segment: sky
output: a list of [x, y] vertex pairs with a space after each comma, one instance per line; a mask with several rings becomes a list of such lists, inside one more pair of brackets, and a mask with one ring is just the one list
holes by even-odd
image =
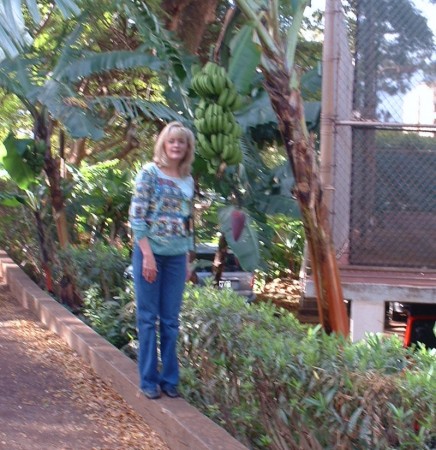
[[[428, 26], [433, 32], [435, 45], [435, 49], [433, 52], [433, 60], [436, 60], [436, 4], [431, 4], [429, 0], [411, 0], [416, 5], [416, 9], [420, 10], [427, 19]], [[403, 94], [387, 98], [387, 103], [398, 106], [395, 108], [388, 107], [389, 111], [392, 115], [395, 121], [402, 122], [403, 107], [398, 107], [403, 104], [404, 96]], [[325, 10], [326, 0], [312, 0], [311, 7], [306, 9], [307, 16], [311, 14], [313, 10], [319, 9], [323, 11]], [[418, 94], [417, 92], [410, 92], [412, 100], [416, 101]], [[418, 78], [412, 85], [417, 85], [421, 82]], [[428, 93], [426, 94], [422, 94], [424, 99]], [[435, 108], [431, 102], [431, 109]], [[432, 102], [432, 97], [430, 94], [430, 99]], [[417, 76], [422, 77], [419, 74]], [[432, 122], [432, 118], [429, 122]]]
[[[427, 18], [429, 27], [433, 30], [434, 34], [436, 34], [436, 4], [431, 4], [429, 0], [413, 0], [413, 2], [417, 8], [422, 11]], [[306, 9], [309, 14], [313, 10], [322, 9], [320, 10], [325, 10], [326, 0], [311, 0], [311, 7]]]
[[432, 30], [435, 35], [436, 33], [436, 4], [432, 4], [427, 0], [414, 0], [415, 5], [418, 9], [422, 11], [427, 18], [428, 24], [429, 26]]

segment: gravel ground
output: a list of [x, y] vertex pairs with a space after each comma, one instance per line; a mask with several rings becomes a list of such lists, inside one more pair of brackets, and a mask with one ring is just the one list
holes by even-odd
[[18, 305], [4, 284], [0, 285], [0, 449], [15, 450], [98, 450], [137, 450], [147, 449], [160, 450], [169, 449], [161, 437], [151, 430], [143, 420], [112, 388], [96, 376], [91, 368], [56, 335], [43, 327], [30, 312]]

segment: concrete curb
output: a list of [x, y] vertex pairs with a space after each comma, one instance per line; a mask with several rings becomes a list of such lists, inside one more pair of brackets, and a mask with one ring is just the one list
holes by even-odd
[[110, 384], [145, 421], [152, 429], [161, 435], [171, 449], [216, 450], [248, 450], [244, 446], [223, 429], [182, 399], [171, 399], [164, 397], [158, 400], [147, 400], [138, 390], [137, 364], [108, 342], [40, 288], [10, 259], [5, 251], [0, 250], [0, 276], [7, 284], [12, 294], [22, 306], [32, 311], [47, 328], [57, 334], [90, 365], [98, 376]]

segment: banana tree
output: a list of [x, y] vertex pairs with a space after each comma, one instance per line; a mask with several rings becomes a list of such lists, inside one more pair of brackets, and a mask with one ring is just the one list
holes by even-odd
[[316, 289], [320, 321], [327, 332], [336, 332], [348, 336], [349, 326], [336, 259], [329, 226], [327, 208], [323, 202], [322, 189], [319, 178], [313, 135], [309, 134], [305, 122], [304, 107], [300, 90], [299, 70], [295, 63], [295, 57], [299, 32], [303, 21], [305, 8], [310, 4], [310, 0], [295, 0], [288, 2], [287, 6], [293, 16], [289, 26], [283, 30], [279, 20], [281, 13], [279, 0], [271, 0], [260, 5], [255, 0], [235, 0], [237, 5], [249, 21], [253, 36], [261, 51], [260, 68], [265, 79], [264, 86], [269, 95], [273, 109], [276, 114], [279, 128], [295, 180], [294, 194], [298, 202], [309, 248], [311, 269]]
[[[168, 71], [168, 60], [142, 48], [130, 51], [94, 52], [84, 47], [81, 33], [83, 25], [77, 25], [72, 33], [66, 38], [60, 40], [55, 55], [35, 51], [35, 47], [12, 58], [7, 57], [0, 61], [0, 86], [7, 94], [14, 95], [20, 100], [23, 108], [29, 113], [33, 121], [33, 152], [42, 157], [43, 164], [41, 168], [45, 173], [49, 186], [53, 215], [56, 225], [59, 244], [61, 248], [67, 247], [70, 241], [65, 206], [65, 198], [62, 186], [61, 166], [65, 148], [66, 138], [99, 140], [105, 136], [107, 123], [105, 114], [109, 110], [126, 118], [146, 117], [153, 120], [180, 120], [180, 115], [162, 103], [122, 96], [107, 96], [100, 98], [96, 96], [82, 95], [77, 88], [79, 81], [89, 78], [94, 74], [108, 73], [112, 70], [120, 71], [135, 68], [145, 68], [150, 71]], [[20, 148], [10, 144], [9, 152], [20, 155]], [[0, 38], [0, 48], [6, 44]], [[13, 165], [8, 168], [16, 172]], [[32, 163], [31, 157], [26, 163]]]

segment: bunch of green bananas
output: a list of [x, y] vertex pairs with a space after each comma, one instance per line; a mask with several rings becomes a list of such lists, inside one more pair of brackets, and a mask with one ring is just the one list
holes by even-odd
[[194, 124], [196, 128], [199, 152], [209, 163], [213, 172], [223, 161], [228, 165], [238, 164], [243, 160], [239, 142], [242, 131], [235, 119], [233, 112], [242, 106], [242, 98], [238, 93], [233, 83], [228, 76], [224, 68], [212, 62], [207, 62], [203, 68], [195, 73], [192, 80], [192, 88], [201, 98], [194, 114], [195, 116]]
[[44, 163], [44, 157], [46, 149], [46, 145], [44, 141], [40, 140], [35, 140], [33, 145], [28, 145], [22, 156], [23, 160], [35, 175], [39, 175], [43, 169]]

